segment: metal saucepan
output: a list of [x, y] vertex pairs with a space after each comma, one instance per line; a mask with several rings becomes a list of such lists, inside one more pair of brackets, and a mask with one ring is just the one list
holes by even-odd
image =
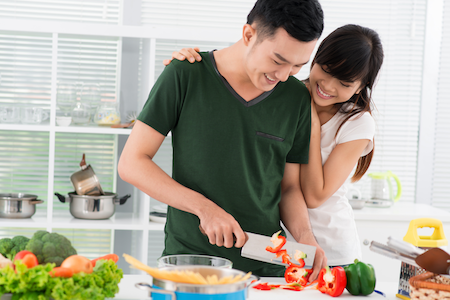
[[[168, 299], [175, 300], [196, 300], [200, 299], [211, 300], [245, 300], [248, 295], [248, 288], [253, 280], [259, 281], [259, 277], [252, 275], [249, 280], [229, 284], [203, 285], [180, 283], [168, 280], [163, 280], [152, 278], [152, 285], [145, 283], [137, 283], [135, 286], [140, 289], [149, 291], [150, 296], [154, 300], [164, 300]], [[228, 276], [245, 275], [245, 273], [239, 270], [226, 268], [221, 268], [209, 266], [186, 266], [164, 267], [159, 270], [174, 270], [198, 272], [204, 277], [209, 276], [216, 275], [219, 279]]]
[[37, 195], [28, 194], [20, 193], [0, 193], [0, 218], [29, 218], [35, 214], [36, 210], [36, 204], [40, 204], [44, 202], [37, 199]]
[[62, 203], [70, 202], [70, 212], [73, 217], [83, 219], [107, 219], [111, 217], [115, 212], [115, 205], [123, 205], [126, 201], [126, 200], [132, 196], [128, 194], [124, 196], [119, 198], [116, 193], [106, 192], [105, 191], [104, 195], [99, 195], [95, 196], [91, 195], [79, 195], [75, 192], [71, 192], [67, 195], [70, 197], [66, 197], [58, 193], [54, 193]]
[[103, 195], [104, 193], [102, 189], [99, 181], [92, 167], [86, 164], [85, 159], [85, 154], [83, 153], [82, 159], [80, 163], [81, 170], [78, 171], [72, 174], [70, 178], [73, 185], [75, 189], [75, 192], [79, 195]]

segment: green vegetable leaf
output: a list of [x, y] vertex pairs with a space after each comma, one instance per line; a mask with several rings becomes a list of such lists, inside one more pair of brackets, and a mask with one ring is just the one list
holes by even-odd
[[53, 269], [56, 264], [39, 265], [33, 268], [29, 269], [19, 260], [14, 263], [16, 267], [16, 273], [10, 265], [0, 270], [0, 295], [4, 293], [13, 293], [13, 299], [31, 300], [42, 300], [52, 298], [56, 300], [83, 300], [87, 299], [98, 300], [104, 300], [106, 297], [111, 298], [119, 291], [118, 285], [123, 276], [123, 271], [111, 260], [102, 260], [97, 262], [94, 272], [90, 274], [80, 273], [76, 274], [71, 278], [51, 278], [48, 272]]

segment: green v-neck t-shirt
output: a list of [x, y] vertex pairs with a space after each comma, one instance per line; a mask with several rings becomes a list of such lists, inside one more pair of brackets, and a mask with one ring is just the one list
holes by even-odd
[[[201, 52], [202, 61], [191, 64], [189, 62], [173, 60], [164, 70], [151, 90], [149, 97], [138, 119], [164, 135], [172, 131], [173, 162], [172, 177], [179, 183], [200, 193], [218, 205], [235, 218], [243, 230], [269, 236], [281, 229], [279, 206], [281, 195], [281, 183], [286, 162], [304, 164], [308, 162], [311, 113], [309, 92], [303, 83], [292, 76], [285, 82], [281, 82], [272, 90], [264, 93], [250, 101], [246, 101], [236, 93], [217, 69], [213, 52]], [[284, 267], [241, 257], [240, 248], [225, 248], [210, 244], [208, 238], [199, 231], [199, 218], [195, 215], [169, 207], [165, 229], [165, 247], [163, 255], [180, 254], [203, 254], [227, 258], [233, 262], [233, 268], [252, 272], [261, 276], [283, 276]]]

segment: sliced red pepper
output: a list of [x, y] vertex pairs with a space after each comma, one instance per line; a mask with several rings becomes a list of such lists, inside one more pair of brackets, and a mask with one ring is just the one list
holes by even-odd
[[296, 251], [294, 255], [294, 259], [298, 261], [299, 263], [300, 264], [295, 264], [291, 262], [290, 261], [290, 265], [300, 267], [298, 268], [303, 268], [305, 266], [305, 262], [304, 260], [307, 256], [304, 252], [297, 250]]
[[253, 288], [261, 290], [271, 290], [271, 287], [268, 286], [268, 283], [262, 283], [258, 284], [254, 286], [253, 287]]
[[290, 283], [292, 284], [282, 285], [281, 288], [283, 289], [297, 291], [302, 291], [304, 288], [305, 287], [300, 284], [296, 283]]
[[281, 230], [272, 235], [271, 240], [272, 244], [273, 242], [273, 247], [269, 246], [266, 247], [266, 250], [272, 253], [276, 253], [279, 252], [286, 242], [286, 238], [285, 237], [280, 235], [281, 231]]
[[276, 257], [279, 258], [281, 255], [282, 259], [282, 262], [290, 265], [291, 263], [290, 261], [291, 257], [287, 254], [287, 250], [283, 249], [284, 250], [281, 250], [276, 253]]
[[253, 286], [253, 288], [261, 290], [270, 290], [275, 289], [281, 286], [279, 285], [274, 285], [266, 283], [260, 283], [260, 284]]
[[327, 266], [327, 267], [322, 269], [319, 274], [318, 283], [318, 288], [322, 293], [327, 294], [333, 297], [340, 296], [343, 292], [347, 284], [347, 280], [346, 276], [345, 271], [342, 267], [335, 267], [331, 269]]
[[297, 283], [303, 286], [305, 286], [308, 284], [309, 278], [312, 272], [312, 269], [308, 269], [300, 268], [296, 266], [290, 266], [286, 269], [285, 274], [285, 279], [287, 283]]

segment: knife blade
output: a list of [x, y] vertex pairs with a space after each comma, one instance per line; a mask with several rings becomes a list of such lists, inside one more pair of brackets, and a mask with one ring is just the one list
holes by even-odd
[[[275, 254], [267, 251], [266, 248], [268, 246], [272, 246], [271, 237], [248, 232], [245, 232], [248, 237], [247, 241], [244, 245], [241, 250], [241, 256], [244, 257], [260, 261], [268, 262], [269, 263], [287, 266], [287, 264], [283, 263], [281, 257], [277, 258]], [[306, 254], [305, 263], [305, 268], [312, 267], [314, 260], [316, 248], [317, 247], [309, 245], [288, 241], [286, 243], [282, 248], [287, 250], [287, 254], [290, 256], [293, 263], [299, 263], [294, 261], [294, 255], [297, 250], [304, 252]]]

